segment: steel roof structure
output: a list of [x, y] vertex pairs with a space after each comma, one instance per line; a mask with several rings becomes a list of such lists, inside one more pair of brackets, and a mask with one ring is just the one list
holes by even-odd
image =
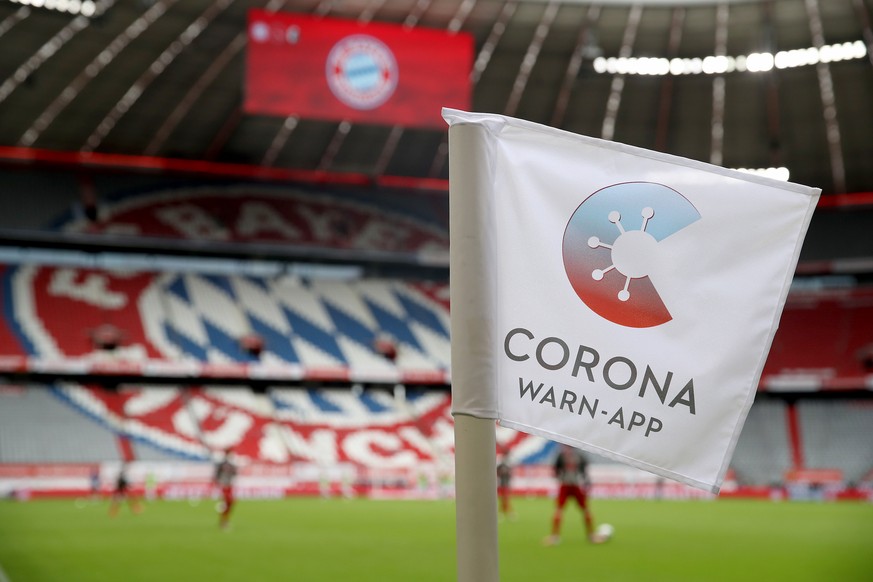
[[[81, 2], [76, 0], [3, 0], [0, 9], [0, 159], [39, 158], [45, 151], [77, 156], [124, 155], [239, 164], [263, 168], [436, 179], [447, 177], [445, 131], [250, 115], [242, 113], [247, 11], [254, 8], [467, 32], [475, 38], [473, 110], [508, 114], [574, 131], [735, 168], [786, 167], [792, 181], [821, 187], [826, 195], [873, 191], [873, 0], [652, 1], [438, 0], [154, 0]], [[69, 12], [87, 5], [90, 16]]]

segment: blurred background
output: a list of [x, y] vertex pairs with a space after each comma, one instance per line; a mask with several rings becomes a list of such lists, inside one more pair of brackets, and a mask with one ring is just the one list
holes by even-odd
[[[25, 499], [109, 492], [124, 461], [134, 489], [156, 499], [209, 497], [214, 460], [228, 448], [241, 470], [236, 489], [245, 497], [338, 496], [445, 498], [454, 494], [449, 318], [447, 132], [439, 116], [440, 105], [505, 114], [580, 133], [822, 188], [782, 320], [721, 496], [811, 499], [873, 499], [873, 0], [656, 1], [370, 0], [1, 0], [0, 19], [0, 495]], [[498, 446], [514, 468], [513, 490], [521, 495], [552, 494], [555, 444], [498, 427]], [[708, 495], [602, 459], [591, 459], [595, 496], [700, 498]]]

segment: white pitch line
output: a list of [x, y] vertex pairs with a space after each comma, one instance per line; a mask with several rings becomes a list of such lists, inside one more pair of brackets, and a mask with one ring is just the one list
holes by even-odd
[[0, 582], [11, 582], [11, 580], [6, 574], [1, 565], [0, 568]]

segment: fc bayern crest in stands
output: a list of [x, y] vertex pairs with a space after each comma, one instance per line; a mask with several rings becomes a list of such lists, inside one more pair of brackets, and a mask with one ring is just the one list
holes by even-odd
[[[346, 282], [310, 281], [292, 277], [250, 277], [207, 273], [153, 272], [84, 268], [80, 266], [21, 266], [7, 273], [10, 320], [29, 354], [47, 358], [93, 357], [113, 351], [113, 358], [137, 362], [186, 359], [215, 364], [258, 362], [306, 369], [333, 370], [332, 378], [349, 378], [358, 369], [400, 381], [406, 372], [441, 383], [448, 369], [448, 321], [447, 290], [430, 285], [388, 280]], [[98, 233], [247, 242], [252, 241], [379, 251], [443, 252], [446, 241], [440, 229], [399, 215], [378, 214], [369, 206], [307, 196], [303, 193], [235, 187], [224, 189], [175, 190], [124, 198], [102, 207], [98, 223], [75, 217], [60, 228]], [[376, 339], [387, 335], [398, 349], [393, 360], [379, 351]], [[256, 355], [244, 344], [255, 336], [261, 345]], [[113, 330], [113, 342], [105, 342], [106, 330]]]
[[[0, 271], [5, 298], [4, 355], [18, 357], [37, 372], [58, 369], [73, 375], [115, 373], [146, 378], [163, 375], [197, 378], [239, 378], [241, 384], [267, 377], [338, 382], [341, 386], [329, 391], [273, 388], [264, 396], [247, 389], [191, 389], [130, 387], [116, 393], [74, 384], [59, 386], [53, 393], [101, 424], [132, 437], [137, 442], [179, 457], [201, 458], [232, 445], [238, 454], [265, 462], [312, 461], [325, 458], [380, 468], [412, 466], [420, 462], [437, 462], [452, 451], [450, 397], [446, 391], [409, 388], [404, 399], [397, 401], [388, 389], [375, 394], [350, 391], [349, 383], [447, 384], [449, 364], [448, 287], [444, 284], [384, 279], [346, 281], [280, 277], [69, 266], [19, 265]], [[373, 212], [363, 204], [334, 205], [299, 194], [212, 189], [175, 191], [125, 198], [102, 207], [98, 223], [76, 218], [60, 226], [68, 230], [230, 241], [279, 241], [357, 249], [438, 251], [446, 242], [440, 230], [417, 221]], [[543, 454], [544, 442], [506, 430], [503, 444], [522, 447], [523, 457]], [[249, 349], [254, 337], [259, 349]]]
[[397, 63], [392, 52], [384, 43], [369, 35], [360, 35], [348, 36], [336, 44], [329, 54], [326, 65], [326, 73], [329, 87], [336, 97], [345, 104], [356, 109], [366, 110], [376, 108], [391, 97], [397, 85], [398, 77]]

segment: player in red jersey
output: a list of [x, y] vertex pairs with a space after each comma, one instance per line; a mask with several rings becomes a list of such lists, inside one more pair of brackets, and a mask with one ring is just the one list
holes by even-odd
[[237, 468], [229, 459], [231, 449], [227, 449], [222, 459], [216, 466], [214, 481], [221, 492], [223, 500], [219, 505], [219, 514], [220, 512], [219, 526], [223, 529], [228, 528], [230, 513], [234, 502], [233, 491], [233, 482], [237, 472]]
[[593, 518], [587, 502], [587, 490], [589, 486], [589, 481], [587, 473], [587, 461], [580, 451], [567, 445], [561, 445], [560, 451], [554, 464], [555, 474], [559, 482], [559, 488], [555, 511], [553, 515], [551, 535], [545, 538], [544, 543], [548, 545], [555, 545], [560, 543], [560, 533], [564, 507], [569, 498], [574, 498], [583, 513], [584, 522], [588, 539], [592, 543], [601, 543], [606, 540], [595, 532]]
[[498, 494], [500, 502], [500, 510], [503, 516], [509, 518], [515, 518], [514, 513], [511, 508], [510, 496], [511, 492], [511, 485], [512, 469], [505, 455], [500, 461], [497, 466]]

